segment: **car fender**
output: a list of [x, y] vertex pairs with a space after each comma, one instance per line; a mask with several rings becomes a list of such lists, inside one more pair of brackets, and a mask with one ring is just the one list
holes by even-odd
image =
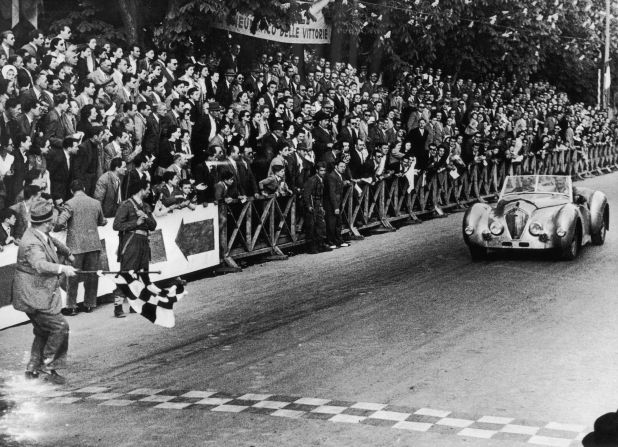
[[558, 237], [556, 233], [553, 234], [558, 243], [556, 244], [562, 248], [567, 248], [570, 244], [571, 240], [575, 233], [578, 223], [581, 225], [579, 213], [576, 206], [571, 204], [566, 204], [560, 209], [556, 215], [555, 226], [556, 231], [559, 229], [564, 229], [567, 234], [563, 237]]
[[[482, 238], [482, 231], [488, 227], [488, 216], [492, 209], [489, 205], [481, 203], [477, 203], [467, 209], [464, 215], [462, 227], [462, 230], [465, 242], [468, 244], [472, 243], [480, 245], [484, 245], [484, 242]], [[474, 229], [473, 235], [467, 235], [465, 232], [465, 228], [469, 226]]]
[[[604, 218], [605, 210], [610, 211], [608, 209], [607, 198], [603, 192], [599, 191], [595, 191], [591, 196], [589, 205], [590, 205], [591, 233], [594, 234], [599, 231]], [[607, 214], [607, 220], [605, 223], [607, 231], [609, 228], [609, 211]]]

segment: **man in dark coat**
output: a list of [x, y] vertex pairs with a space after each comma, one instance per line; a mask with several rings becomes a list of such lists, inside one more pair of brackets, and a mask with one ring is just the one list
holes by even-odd
[[328, 244], [332, 248], [348, 247], [350, 245], [343, 241], [341, 234], [342, 230], [341, 211], [341, 204], [343, 196], [343, 186], [349, 182], [343, 179], [343, 175], [346, 170], [347, 164], [343, 161], [339, 161], [332, 172], [326, 175], [325, 179], [324, 206], [326, 218], [326, 232]]
[[313, 149], [315, 154], [316, 160], [321, 160], [324, 154], [332, 148], [334, 142], [332, 136], [327, 128], [330, 117], [328, 114], [322, 111], [318, 111], [314, 117], [314, 121], [318, 124], [312, 129], [312, 135], [314, 140]]
[[308, 179], [303, 188], [303, 196], [305, 207], [305, 231], [306, 239], [310, 242], [309, 253], [315, 254], [321, 251], [330, 251], [333, 250], [324, 244], [325, 240], [326, 226], [324, 217], [325, 213], [323, 205], [324, 193], [324, 177], [326, 173], [326, 166], [324, 162], [319, 162], [316, 167], [316, 174]]
[[69, 185], [73, 177], [74, 170], [72, 166], [73, 160], [78, 150], [77, 140], [69, 137], [63, 140], [58, 148], [58, 142], [54, 142], [48, 158], [48, 170], [50, 174], [50, 181], [51, 195], [60, 197], [66, 201], [69, 197]]
[[[133, 184], [129, 192], [130, 198], [121, 203], [116, 214], [113, 225], [113, 229], [119, 232], [118, 258], [121, 270], [148, 271], [151, 257], [149, 242], [149, 233], [155, 230], [157, 225], [149, 207], [143, 200], [150, 194], [150, 184], [148, 180], [142, 179], [138, 182]], [[114, 293], [114, 315], [118, 318], [124, 317], [123, 305], [124, 297], [118, 287]]]

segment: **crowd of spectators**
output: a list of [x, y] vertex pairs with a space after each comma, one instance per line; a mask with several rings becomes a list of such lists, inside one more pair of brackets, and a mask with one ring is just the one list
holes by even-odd
[[[460, 173], [470, 164], [507, 159], [511, 164], [559, 150], [578, 150], [584, 158], [590, 145], [616, 141], [616, 126], [603, 111], [571, 102], [547, 82], [528, 83], [496, 76], [480, 80], [454, 78], [438, 69], [415, 67], [398, 75], [386, 86], [382, 74], [317, 57], [301, 58], [281, 52], [257, 55], [256, 60], [240, 60], [240, 46], [236, 44], [216, 62], [195, 58], [180, 60], [170, 51], [133, 45], [115, 45], [91, 39], [86, 42], [73, 42], [71, 29], [65, 26], [58, 35], [49, 36], [35, 29], [23, 46], [17, 45], [12, 31], [0, 33], [0, 247], [19, 239], [28, 225], [29, 204], [40, 197], [51, 202], [60, 211], [70, 196], [70, 182], [80, 180], [88, 194], [101, 202], [105, 217], [114, 217], [121, 201], [131, 196], [144, 178], [152, 182], [150, 202], [156, 216], [204, 203], [301, 192], [307, 183], [313, 186], [307, 200], [317, 198], [314, 177], [321, 161], [326, 176], [335, 171], [346, 184], [368, 184], [415, 169], [429, 174], [445, 170]], [[342, 242], [331, 234], [338, 229], [335, 222], [327, 245], [340, 247]], [[327, 181], [322, 195], [330, 195]]]

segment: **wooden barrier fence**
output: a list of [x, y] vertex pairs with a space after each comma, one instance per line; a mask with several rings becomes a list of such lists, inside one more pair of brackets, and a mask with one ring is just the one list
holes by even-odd
[[[374, 184], [352, 185], [345, 188], [340, 209], [344, 231], [354, 238], [362, 238], [360, 230], [375, 228], [394, 231], [393, 222], [404, 220], [410, 223], [418, 223], [424, 218], [444, 216], [446, 211], [462, 209], [469, 204], [497, 197], [506, 176], [526, 174], [569, 175], [576, 178], [592, 174], [601, 174], [618, 168], [618, 149], [616, 145], [600, 142], [583, 151], [573, 150], [555, 151], [542, 154], [531, 154], [516, 162], [512, 160], [483, 162], [469, 165], [457, 177], [446, 170], [435, 173], [420, 172], [415, 178], [414, 188], [410, 189], [407, 177], [395, 177], [382, 180]], [[228, 269], [239, 270], [237, 260], [261, 254], [268, 254], [270, 259], [287, 259], [282, 249], [304, 244], [302, 195], [293, 194], [280, 197], [271, 196], [258, 199], [251, 198], [244, 202], [236, 200], [228, 204], [220, 202], [219, 209], [220, 253], [221, 260]]]

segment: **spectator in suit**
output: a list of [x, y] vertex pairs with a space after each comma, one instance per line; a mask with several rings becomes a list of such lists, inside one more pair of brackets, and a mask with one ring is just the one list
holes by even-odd
[[15, 203], [24, 186], [28, 171], [28, 155], [31, 144], [31, 140], [28, 135], [18, 134], [15, 139], [15, 146], [11, 140], [5, 143], [6, 147], [15, 147], [12, 151], [13, 161], [11, 167], [11, 171], [12, 175], [8, 176], [7, 181], [8, 185], [7, 190], [7, 199], [8, 203]]
[[426, 148], [426, 144], [428, 139], [428, 134], [426, 130], [426, 122], [424, 118], [420, 118], [418, 123], [419, 125], [408, 133], [407, 140], [411, 142], [412, 152], [417, 161], [417, 165], [418, 169], [423, 169], [427, 166], [428, 160]]
[[15, 54], [13, 47], [15, 43], [15, 36], [12, 31], [8, 30], [9, 31], [3, 31], [0, 35], [0, 53], [6, 56], [7, 60]]
[[16, 242], [14, 235], [14, 227], [17, 221], [17, 214], [12, 208], [8, 208], [0, 210], [0, 252], [4, 251], [2, 247]]
[[177, 174], [171, 171], [165, 171], [162, 176], [163, 184], [159, 190], [161, 202], [169, 212], [183, 207], [182, 205], [184, 198], [182, 192], [178, 186], [180, 180]]
[[121, 201], [121, 178], [125, 176], [126, 172], [126, 162], [118, 157], [111, 160], [109, 170], [101, 175], [97, 181], [94, 192], [93, 197], [100, 202], [104, 217], [109, 218], [113, 218]]
[[48, 171], [50, 172], [51, 194], [56, 195], [66, 200], [69, 198], [69, 185], [73, 178], [74, 169], [72, 165], [74, 157], [78, 150], [78, 141], [71, 137], [67, 137], [58, 145], [57, 141], [52, 142], [52, 148], [48, 157]]
[[112, 70], [112, 62], [108, 59], [104, 59], [100, 61], [100, 62], [98, 67], [92, 72], [88, 74], [88, 78], [95, 82], [96, 86], [102, 86], [113, 80], [111, 76]]
[[239, 66], [239, 56], [241, 48], [239, 44], [233, 44], [231, 47], [229, 52], [224, 55], [220, 63], [220, 69], [225, 70], [231, 70], [235, 73], [240, 71]]
[[226, 108], [230, 106], [234, 100], [232, 88], [236, 73], [233, 69], [225, 69], [224, 78], [219, 82], [217, 94], [215, 98], [222, 106]]
[[17, 79], [18, 84], [20, 89], [20, 93], [28, 90], [34, 87], [34, 79], [33, 75], [37, 68], [38, 63], [36, 57], [29, 54], [25, 54], [23, 58], [23, 66], [18, 68]]
[[329, 125], [330, 117], [326, 112], [320, 111], [314, 116], [314, 119], [317, 124], [312, 131], [313, 141], [313, 149], [317, 160], [321, 160], [324, 154], [332, 148], [334, 141], [329, 130]]
[[31, 56], [37, 59], [41, 59], [43, 55], [44, 45], [45, 38], [43, 33], [37, 29], [33, 29], [29, 34], [29, 40], [26, 44], [21, 47], [21, 50]]
[[174, 155], [177, 151], [181, 132], [181, 128], [172, 125], [166, 128], [165, 133], [162, 133], [162, 139], [159, 152], [157, 163], [160, 172], [166, 169], [174, 162]]
[[57, 142], [61, 142], [67, 135], [66, 130], [63, 126], [61, 116], [68, 111], [69, 105], [68, 96], [64, 92], [55, 97], [54, 104], [54, 108], [47, 113], [44, 122], [44, 134], [43, 139], [48, 140], [52, 143]]
[[208, 148], [205, 152], [205, 160], [198, 163], [194, 166], [193, 171], [196, 185], [197, 199], [199, 203], [213, 202], [215, 194], [215, 186], [218, 182], [218, 174], [216, 165], [221, 149], [219, 148]]
[[[102, 247], [97, 227], [106, 225], [107, 221], [103, 214], [100, 202], [86, 195], [83, 183], [79, 180], [74, 180], [71, 184], [72, 198], [65, 202], [63, 209], [57, 219], [55, 227], [57, 231], [66, 228], [67, 232], [66, 244], [74, 258], [73, 265], [77, 270], [95, 271], [99, 269], [99, 257]], [[79, 280], [85, 280], [84, 308], [86, 312], [91, 312], [96, 306], [96, 302], [98, 286], [98, 276], [91, 274], [70, 278], [67, 294], [67, 304], [62, 313], [67, 316], [74, 316], [78, 313], [76, 300]]]
[[[105, 165], [107, 158], [107, 154], [103, 153], [103, 144], [107, 134], [107, 130], [102, 126], [94, 126], [86, 136], [86, 140], [81, 143], [75, 156], [74, 171], [75, 179], [80, 180], [84, 186], [85, 191], [90, 197], [94, 192], [95, 186], [99, 173], [107, 170], [108, 165]], [[99, 166], [99, 160], [103, 157], [104, 166]]]
[[191, 148], [194, 155], [194, 163], [197, 164], [203, 162], [206, 157], [206, 152], [209, 145], [209, 141], [215, 137], [219, 130], [215, 119], [211, 114], [211, 109], [219, 107], [218, 103], [212, 103], [204, 102], [202, 106], [202, 114], [198, 118], [192, 130], [191, 139]]
[[341, 212], [341, 204], [343, 196], [343, 188], [345, 184], [349, 184], [349, 181], [342, 179], [347, 167], [345, 161], [341, 161], [336, 164], [335, 169], [331, 173], [326, 175], [325, 179], [324, 204], [326, 220], [326, 231], [328, 244], [331, 249], [350, 246], [349, 244], [343, 241], [341, 234], [342, 229]]
[[157, 107], [157, 113], [151, 113], [146, 119], [146, 128], [144, 134], [142, 145], [145, 153], [158, 157], [162, 133], [161, 122], [167, 110], [165, 103], [159, 103]]
[[231, 186], [229, 186], [227, 194], [231, 197], [236, 198], [245, 199], [246, 195], [243, 189], [243, 185], [241, 177], [241, 170], [239, 165], [240, 151], [239, 147], [235, 145], [230, 145], [227, 149], [227, 158], [218, 165], [218, 174], [219, 178], [224, 178], [224, 172], [232, 172], [234, 181]]

